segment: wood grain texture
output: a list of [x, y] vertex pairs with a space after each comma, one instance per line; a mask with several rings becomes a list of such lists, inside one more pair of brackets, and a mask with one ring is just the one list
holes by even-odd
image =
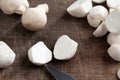
[[0, 40], [4, 41], [13, 49], [17, 56], [15, 61], [13, 65], [8, 68], [4, 69], [0, 69], [0, 80], [54, 80], [50, 74], [48, 73], [44, 67], [38, 67], [34, 65], [28, 60], [27, 53], [28, 49], [34, 44], [39, 41], [44, 41], [47, 46], [52, 50], [53, 50], [54, 45], [58, 37], [65, 34], [69, 36], [73, 39], [79, 43], [79, 46], [76, 54], [75, 57], [68, 61], [58, 61], [54, 59], [49, 63], [49, 64], [54, 66], [76, 77], [76, 79], [81, 80], [117, 80], [116, 75], [115, 75], [117, 70], [120, 66], [119, 62], [115, 62], [107, 55], [107, 50], [109, 46], [106, 41], [106, 36], [101, 38], [95, 38], [92, 34], [92, 33], [95, 29], [89, 26], [87, 22], [86, 18], [79, 19], [71, 16], [66, 12], [66, 8], [73, 2], [76, 0], [29, 0], [31, 8], [32, 7], [39, 5], [37, 4], [44, 3], [48, 3], [50, 10], [48, 14], [48, 22], [45, 28], [42, 30], [38, 32], [31, 32], [24, 29], [21, 23], [21, 16], [15, 14], [10, 16], [6, 15], [1, 11], [0, 12]]

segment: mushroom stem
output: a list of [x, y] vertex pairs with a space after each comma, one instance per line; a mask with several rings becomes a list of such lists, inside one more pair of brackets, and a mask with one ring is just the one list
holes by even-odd
[[25, 12], [26, 8], [22, 5], [20, 5], [15, 11], [15, 13], [22, 14]]
[[45, 13], [48, 13], [49, 9], [49, 8], [47, 4], [41, 4], [36, 7], [37, 8], [41, 9], [45, 11]]

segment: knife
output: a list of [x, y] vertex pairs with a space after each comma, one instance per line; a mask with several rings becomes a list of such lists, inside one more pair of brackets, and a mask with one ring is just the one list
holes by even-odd
[[45, 67], [52, 75], [56, 80], [77, 80], [75, 78], [68, 74], [63, 71], [60, 70], [52, 66], [46, 64]]

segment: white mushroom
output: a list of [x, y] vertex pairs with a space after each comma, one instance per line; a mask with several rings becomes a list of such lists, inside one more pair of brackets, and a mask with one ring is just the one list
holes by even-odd
[[92, 7], [92, 1], [90, 0], [78, 0], [76, 1], [71, 5], [67, 8], [67, 12], [71, 15], [75, 17], [79, 17], [79, 18], [87, 16], [87, 15], [89, 11]]
[[106, 18], [105, 22], [106, 28], [107, 28], [109, 32], [114, 33], [120, 33], [120, 8], [116, 8], [118, 9], [113, 9], [115, 10], [111, 12]]
[[117, 74], [118, 79], [120, 79], [120, 69], [118, 69]]
[[48, 49], [44, 43], [40, 41], [40, 42], [37, 43], [28, 50], [28, 56], [30, 61], [34, 64], [40, 66], [45, 64], [51, 61], [52, 59], [52, 52]]
[[36, 8], [30, 8], [26, 10], [22, 16], [22, 23], [25, 28], [31, 31], [38, 31], [43, 28], [44, 28], [45, 24], [46, 26], [47, 21], [47, 17], [46, 13], [47, 13], [49, 9], [47, 4], [42, 4], [38, 5]]
[[98, 28], [93, 32], [93, 35], [96, 37], [101, 37], [105, 35], [106, 33], [107, 35], [108, 30], [107, 30], [104, 22], [102, 22]]
[[91, 0], [95, 3], [99, 3], [97, 4], [103, 3], [107, 0]]
[[1, 41], [0, 42], [0, 68], [4, 68], [8, 67], [14, 62], [16, 54], [15, 56], [15, 54], [12, 50], [5, 42]]
[[120, 6], [120, 0], [107, 0], [107, 6], [111, 8], [116, 8]]
[[23, 14], [26, 9], [29, 8], [29, 4], [27, 0], [0, 0], [0, 7], [2, 11], [6, 14], [13, 14], [14, 13]]
[[55, 45], [53, 54], [54, 54], [55, 59], [62, 60], [66, 60], [70, 59], [75, 55], [78, 45], [78, 43], [71, 39], [66, 35], [64, 35], [60, 37], [57, 41]]
[[[100, 5], [93, 7], [89, 12], [89, 14], [87, 16], [88, 22], [91, 26], [96, 28], [96, 26], [97, 28], [99, 24], [103, 21], [104, 21], [108, 14], [108, 10], [104, 7]], [[98, 23], [95, 23], [96, 22]]]
[[119, 44], [120, 46], [120, 34], [110, 33], [109, 34], [107, 38], [107, 41], [110, 45], [115, 44]]
[[112, 46], [108, 49], [108, 53], [111, 58], [116, 61], [120, 61], [120, 45], [112, 44], [114, 45], [110, 45]]

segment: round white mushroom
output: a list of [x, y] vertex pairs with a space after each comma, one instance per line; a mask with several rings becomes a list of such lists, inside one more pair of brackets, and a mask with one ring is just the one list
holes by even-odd
[[13, 14], [14, 13], [23, 14], [28, 7], [29, 9], [29, 4], [27, 0], [0, 0], [0, 7], [2, 11], [6, 14]]
[[92, 7], [92, 1], [90, 0], [78, 0], [76, 1], [71, 5], [67, 8], [67, 12], [71, 15], [75, 17], [79, 17], [79, 18], [87, 16], [87, 15], [89, 11]]
[[113, 11], [106, 17], [105, 22], [106, 28], [107, 28], [109, 32], [114, 33], [118, 33], [116, 34], [120, 33], [120, 8], [116, 8], [118, 9], [114, 9], [114, 11]]
[[28, 50], [28, 56], [30, 61], [34, 64], [40, 66], [45, 64], [51, 61], [52, 59], [52, 52], [48, 49], [44, 43], [45, 42], [41, 42], [41, 41], [37, 43]]
[[119, 44], [120, 46], [120, 34], [110, 33], [109, 34], [107, 38], [107, 41], [110, 45], [115, 44]]
[[[100, 5], [93, 7], [89, 12], [88, 16], [87, 14], [88, 23], [93, 27], [97, 28], [98, 26], [98, 24], [99, 26], [101, 22], [104, 21], [108, 14], [108, 10], [104, 7]], [[97, 22], [97, 23], [96, 24], [96, 22]]]
[[45, 27], [45, 26], [47, 22], [47, 17], [46, 13], [48, 12], [48, 8], [49, 9], [47, 4], [41, 4], [39, 5], [35, 8], [30, 8], [26, 10], [22, 16], [22, 23], [25, 28], [31, 31], [38, 31]]
[[120, 45], [115, 44], [111, 45], [112, 46], [108, 49], [108, 53], [111, 58], [116, 61], [120, 61]]

